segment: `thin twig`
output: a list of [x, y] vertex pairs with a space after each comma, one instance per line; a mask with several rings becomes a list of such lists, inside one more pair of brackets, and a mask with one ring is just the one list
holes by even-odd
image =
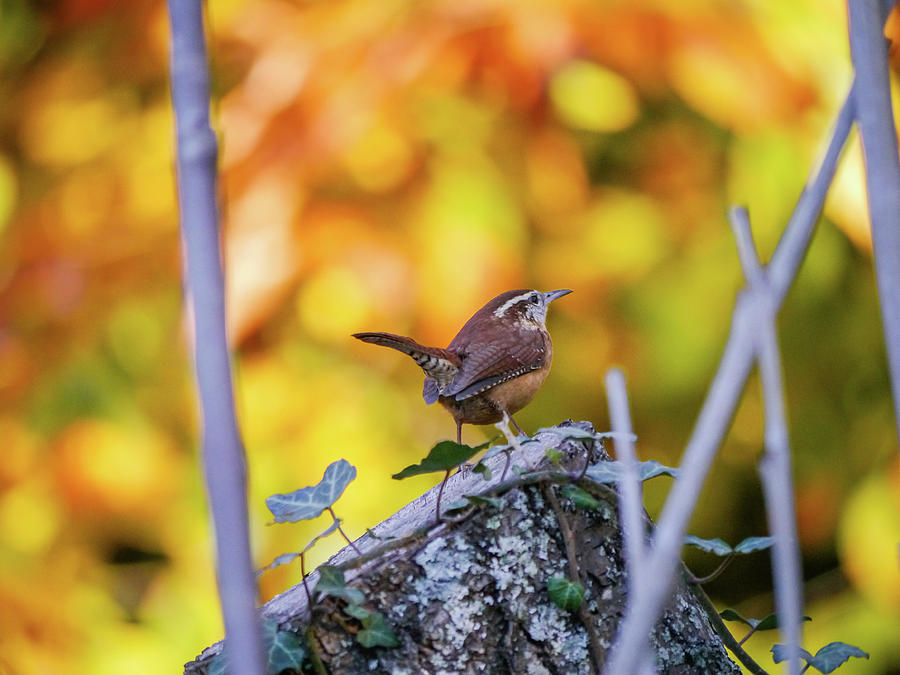
[[690, 583], [701, 586], [712, 581], [722, 574], [722, 573], [733, 560], [735, 555], [732, 553], [725, 557], [713, 571], [704, 577], [697, 577], [692, 571], [685, 567], [687, 577]]
[[328, 506], [327, 509], [332, 516], [339, 532], [348, 544], [354, 551], [359, 556], [361, 552], [351, 539], [349, 538], [340, 525], [340, 521], [335, 514], [332, 507]]
[[608, 404], [612, 430], [619, 433], [615, 438], [617, 458], [623, 467], [623, 477], [618, 486], [619, 507], [622, 518], [622, 528], [625, 548], [629, 593], [640, 583], [642, 566], [644, 555], [644, 529], [642, 513], [642, 488], [634, 445], [630, 439], [632, 431], [624, 373], [614, 368], [608, 371], [606, 377], [606, 385]]
[[769, 526], [775, 538], [772, 557], [776, 604], [782, 638], [789, 651], [789, 674], [799, 675], [800, 667], [799, 647], [801, 643], [802, 580], [793, 493], [791, 460], [783, 391], [783, 378], [775, 324], [776, 312], [766, 272], [761, 265], [753, 240], [749, 218], [745, 208], [732, 208], [729, 214], [748, 288], [757, 317], [757, 353], [764, 400], [764, 434], [766, 451], [759, 468], [762, 480]]
[[440, 484], [440, 485], [436, 499], [436, 523], [439, 524], [441, 523], [441, 518], [440, 507], [442, 495], [446, 484], [451, 474], [451, 470], [447, 470], [443, 479]]
[[730, 632], [713, 604], [701, 586], [688, 584], [689, 589], [703, 608], [714, 630], [725, 645], [735, 656], [746, 669], [755, 675], [768, 675], [768, 673], [748, 655], [742, 646], [743, 640], [740, 644]]
[[300, 553], [301, 578], [307, 600], [308, 606], [311, 611], [313, 604], [307, 581], [307, 575], [305, 569], [305, 551]]
[[[577, 582], [582, 588], [587, 589], [577, 561], [576, 546], [573, 533], [560, 503], [554, 492], [554, 487], [542, 482], [541, 487], [542, 493], [551, 506], [556, 516], [561, 530], [568, 563], [570, 580]], [[588, 635], [591, 654], [593, 661], [591, 665], [591, 673], [599, 672], [603, 659], [604, 651], [596, 632], [594, 624], [583, 600], [579, 608], [579, 617]]]
[[857, 117], [865, 163], [868, 205], [872, 231], [874, 260], [893, 397], [896, 424], [900, 430], [900, 263], [900, 161], [891, 98], [887, 47], [883, 31], [886, 15], [879, 3], [849, 0], [848, 7], [850, 49], [857, 80]]
[[[637, 666], [633, 657], [656, 621], [667, 598], [680, 557], [683, 536], [710, 467], [728, 428], [752, 366], [755, 352], [753, 308], [739, 296], [733, 316], [731, 329], [723, 354], [682, 459], [680, 476], [670, 491], [657, 526], [650, 554], [645, 562], [644, 577], [648, 582], [631, 595], [618, 637], [604, 670], [609, 675], [631, 675]], [[779, 308], [794, 278], [806, 251], [853, 120], [853, 95], [852, 88], [838, 116], [824, 159], [815, 176], [804, 189], [769, 266], [775, 309]]]
[[171, 59], [171, 85], [177, 132], [177, 170], [180, 217], [185, 251], [188, 295], [192, 308], [194, 342], [193, 354], [202, 413], [203, 464], [215, 530], [217, 579], [227, 639], [224, 647], [230, 671], [255, 675], [263, 673], [263, 651], [255, 614], [257, 591], [249, 545], [245, 459], [235, 416], [229, 351], [226, 336], [225, 305], [217, 204], [216, 166], [217, 146], [209, 121], [210, 90], [201, 0], [169, 0], [169, 12], [172, 36]]

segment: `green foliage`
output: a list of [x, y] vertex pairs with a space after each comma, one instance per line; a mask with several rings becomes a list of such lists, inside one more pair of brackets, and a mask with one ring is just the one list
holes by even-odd
[[732, 555], [745, 555], [753, 552], [770, 548], [774, 543], [773, 537], [751, 537], [743, 540], [733, 548], [720, 538], [705, 539], [691, 535], [685, 535], [683, 544], [692, 546], [699, 549], [716, 555], [722, 557]]
[[396, 647], [399, 643], [392, 629], [380, 612], [372, 612], [361, 619], [363, 629], [357, 633], [356, 640], [364, 647], [369, 648], [378, 646], [385, 647]]
[[[748, 618], [743, 616], [735, 610], [730, 608], [727, 608], [719, 613], [722, 618], [727, 621], [737, 621], [745, 624], [755, 631], [753, 632], [770, 630], [778, 628], [779, 624], [777, 614], [773, 613], [768, 615], [762, 619]], [[807, 616], [803, 616], [801, 621], [812, 621], [811, 617]]]
[[298, 489], [291, 493], [272, 495], [266, 498], [266, 504], [277, 522], [294, 522], [316, 518], [326, 509], [331, 507], [338, 499], [346, 488], [356, 477], [356, 468], [343, 458], [327, 466], [322, 480], [316, 485]]
[[584, 597], [585, 589], [580, 583], [572, 581], [564, 577], [553, 577], [547, 580], [547, 588], [552, 602], [562, 609], [573, 611], [578, 609], [583, 601]]
[[480, 474], [485, 481], [491, 480], [492, 476], [492, 472], [488, 466], [481, 461], [476, 464], [473, 468], [473, 472]]
[[573, 485], [566, 485], [560, 489], [561, 496], [569, 499], [578, 507], [595, 510], [600, 507], [600, 501], [583, 489]]
[[397, 480], [401, 480], [413, 476], [434, 472], [452, 470], [488, 446], [489, 442], [474, 447], [463, 444], [459, 444], [453, 441], [445, 440], [434, 445], [426, 457], [418, 464], [408, 466], [391, 477]]
[[[586, 475], [596, 482], [608, 484], [621, 482], [625, 475], [624, 465], [617, 461], [603, 461], [590, 466], [587, 470]], [[680, 470], [668, 467], [654, 460], [643, 462], [639, 462], [638, 467], [639, 480], [643, 482], [660, 475], [667, 475], [677, 479]]]
[[[831, 673], [852, 657], [869, 659], [869, 655], [858, 647], [841, 642], [833, 642], [821, 648], [814, 656], [804, 649], [800, 648], [800, 656], [812, 667], [823, 673]], [[780, 663], [789, 659], [790, 655], [786, 645], [776, 644], [771, 649], [774, 662]]]
[[[261, 630], [266, 657], [266, 675], [278, 675], [285, 670], [290, 669], [300, 672], [307, 657], [307, 649], [302, 637], [290, 630], [284, 630], [279, 627], [278, 621], [271, 619], [264, 619], [261, 625]], [[228, 667], [227, 658], [224, 650], [210, 660], [207, 669], [207, 675], [229, 675], [230, 671]]]
[[336, 567], [327, 565], [322, 565], [318, 568], [319, 576], [319, 580], [315, 590], [320, 593], [323, 597], [328, 596], [342, 598], [352, 605], [360, 605], [366, 598], [360, 590], [352, 588], [346, 586], [344, 574], [342, 570]]

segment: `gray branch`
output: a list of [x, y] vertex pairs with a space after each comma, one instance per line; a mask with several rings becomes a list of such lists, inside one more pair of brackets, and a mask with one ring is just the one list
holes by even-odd
[[885, 17], [884, 8], [877, 3], [860, 0], [848, 0], [848, 10], [851, 56], [856, 71], [857, 91], [857, 119], [865, 160], [867, 192], [872, 233], [875, 264], [896, 421], [900, 430], [900, 160], [898, 156], [898, 143], [892, 110], [887, 57], [887, 47], [883, 32]]
[[[665, 503], [643, 572], [645, 581], [631, 598], [616, 644], [604, 671], [609, 675], [626, 675], [635, 672], [636, 664], [633, 655], [637, 653], [660, 612], [667, 597], [679, 562], [683, 536], [712, 462], [727, 431], [752, 367], [756, 352], [754, 333], [755, 310], [746, 296], [738, 296], [732, 320], [732, 325], [722, 358], [684, 453], [681, 465], [681, 477], [675, 483]], [[814, 177], [804, 189], [769, 265], [769, 279], [772, 291], [773, 312], [778, 312], [804, 258], [853, 120], [853, 93], [852, 89], [840, 112], [824, 158]]]
[[200, 0], [171, 0], [169, 6], [172, 36], [171, 81], [177, 128], [179, 206], [185, 252], [188, 299], [192, 308], [196, 376], [202, 410], [204, 468], [216, 533], [219, 593], [222, 604], [231, 672], [251, 675], [262, 674], [263, 654], [255, 616], [256, 590], [249, 547], [245, 459], [235, 417], [232, 389], [230, 358], [226, 339], [224, 291], [216, 200], [216, 140], [209, 123], [209, 80]]
[[761, 265], [753, 241], [749, 217], [745, 208], [732, 208], [728, 215], [734, 232], [743, 271], [757, 316], [757, 355], [763, 392], [765, 427], [764, 431], [766, 452], [760, 464], [760, 469], [770, 530], [776, 539], [772, 555], [776, 608], [779, 618], [779, 629], [792, 655], [789, 664], [790, 675], [799, 675], [801, 666], [798, 649], [801, 645], [802, 579], [793, 491], [791, 459], [783, 390], [783, 376], [777, 339], [775, 306], [766, 271]]

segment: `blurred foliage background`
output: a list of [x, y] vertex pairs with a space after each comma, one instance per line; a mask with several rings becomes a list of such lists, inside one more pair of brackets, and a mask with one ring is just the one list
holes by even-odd
[[[520, 287], [576, 290], [553, 306], [549, 323], [556, 345], [554, 371], [535, 402], [516, 417], [529, 431], [571, 417], [608, 427], [602, 375], [614, 363], [627, 372], [641, 458], [677, 463], [724, 342], [741, 274], [724, 211], [731, 202], [748, 205], [762, 257], [770, 255], [851, 81], [844, 5], [837, 0], [640, 0], [633, 2], [582, 0], [209, 0], [208, 11], [221, 168], [230, 329], [236, 346], [236, 393], [249, 461], [252, 538], [258, 564], [300, 547], [325, 525], [268, 527], [264, 496], [317, 482], [328, 463], [344, 456], [361, 472], [337, 506], [355, 537], [431, 486], [428, 477], [397, 483], [389, 475], [419, 458], [436, 440], [454, 437], [452, 419], [420, 398], [421, 374], [406, 357], [350, 340], [354, 330], [387, 330], [444, 346], [473, 311], [502, 290]], [[0, 5], [0, 625], [0, 673], [171, 673], [221, 635], [181, 294], [165, 5], [160, 0], [1, 0]], [[844, 666], [845, 673], [900, 673], [900, 473], [872, 264], [860, 151], [855, 140], [846, 155], [814, 243], [780, 319], [808, 607], [806, 647], [813, 651], [835, 639], [857, 644], [873, 656]], [[761, 452], [762, 412], [755, 380], [745, 396], [690, 527], [693, 534], [736, 541], [767, 532], [756, 464]], [[709, 588], [715, 600], [758, 618], [772, 611], [770, 562], [761, 553], [737, 562]], [[264, 599], [299, 581], [296, 568], [280, 569], [262, 577]], [[669, 485], [661, 478], [647, 485], [648, 509], [656, 514]], [[750, 651], [767, 667], [773, 633], [750, 640]], [[335, 537], [316, 547], [313, 563], [322, 561], [342, 543]], [[467, 426], [464, 439], [476, 443], [492, 432]], [[698, 575], [716, 562], [687, 553]]]

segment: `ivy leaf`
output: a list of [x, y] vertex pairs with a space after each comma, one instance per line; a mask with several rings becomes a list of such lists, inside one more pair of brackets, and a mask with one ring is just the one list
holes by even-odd
[[319, 574], [319, 580], [315, 590], [325, 596], [330, 596], [345, 599], [348, 603], [358, 605], [362, 603], [365, 599], [364, 593], [357, 589], [345, 586], [345, 579], [343, 571], [336, 567], [328, 565], [323, 565], [318, 568]]
[[[267, 660], [266, 672], [272, 675], [277, 675], [288, 668], [301, 673], [307, 655], [307, 648], [301, 637], [292, 631], [280, 629], [277, 619], [264, 619], [261, 625], [261, 632]], [[210, 660], [205, 672], [209, 675], [229, 675], [228, 661], [224, 649]]]
[[490, 468], [486, 465], [482, 461], [475, 465], [472, 470], [476, 473], [480, 474], [485, 481], [490, 481], [492, 477], [492, 472]]
[[774, 545], [774, 537], [770, 536], [765, 536], [763, 537], [751, 537], [743, 540], [734, 547], [734, 553], [739, 554], [748, 554], [756, 551], [768, 549]]
[[210, 660], [206, 669], [206, 675], [228, 675], [227, 660], [223, 644], [218, 654], [217, 654]]
[[699, 549], [722, 557], [737, 554], [742, 555], [769, 548], [774, 544], [774, 537], [752, 537], [745, 539], [733, 548], [728, 544], [719, 538], [707, 539], [700, 538], [693, 535], [685, 535], [684, 540], [684, 544], [693, 546]]
[[669, 467], [654, 460], [650, 460], [639, 463], [639, 475], [641, 481], [645, 481], [660, 475], [667, 475], [673, 478], [678, 478], [680, 473], [680, 469]]
[[559, 465], [563, 457], [563, 453], [557, 449], [549, 448], [545, 449], [545, 454], [549, 461], [555, 465]]
[[[619, 461], [602, 461], [590, 466], [585, 474], [595, 482], [607, 484], [620, 482], [625, 476], [624, 466]], [[679, 470], [674, 468], [668, 467], [654, 460], [640, 462], [638, 468], [640, 481], [645, 481], [660, 475], [668, 475], [677, 479]]]
[[[813, 656], [807, 651], [801, 648], [800, 655], [809, 665], [823, 673], [831, 673], [852, 657], [864, 658], [868, 659], [869, 655], [858, 647], [841, 642], [833, 642], [823, 647]], [[789, 653], [786, 645], [776, 644], [771, 649], [775, 664], [789, 659]]]
[[584, 597], [584, 588], [580, 583], [572, 581], [563, 577], [553, 577], [547, 580], [547, 587], [551, 600], [559, 607], [566, 610], [572, 611], [576, 610], [580, 607]]
[[279, 629], [277, 620], [263, 620], [262, 627], [263, 637], [267, 652], [267, 673], [277, 674], [288, 668], [300, 672], [307, 655], [306, 647], [301, 637], [292, 631]]
[[356, 634], [356, 640], [364, 647], [369, 648], [377, 646], [388, 647], [396, 647], [399, 643], [392, 629], [380, 612], [373, 612], [360, 620], [364, 628]]
[[315, 518], [337, 501], [347, 486], [356, 476], [356, 468], [343, 458], [327, 466], [322, 481], [316, 485], [299, 489], [291, 493], [272, 495], [266, 498], [266, 504], [275, 518], [275, 522], [296, 522]]
[[496, 509], [500, 510], [503, 506], [503, 501], [499, 498], [475, 495], [464, 495], [465, 500], [474, 505], [489, 505]]
[[830, 673], [852, 657], [869, 659], [869, 654], [857, 647], [841, 642], [833, 642], [821, 648], [810, 663], [814, 667], [822, 673]]
[[[762, 631], [776, 629], [780, 625], [777, 614], [773, 613], [773, 614], [768, 615], [758, 622], [756, 629], [758, 631]], [[812, 621], [811, 617], [807, 616], [801, 616], [801, 622]]]
[[[730, 608], [727, 608], [718, 613], [724, 621], [739, 621], [752, 628], [754, 628], [761, 623], [760, 620], [752, 618], [747, 618], [743, 616], [735, 610]], [[770, 617], [766, 617], [767, 620]]]
[[573, 485], [567, 485], [562, 488], [560, 492], [562, 496], [571, 500], [577, 507], [594, 510], [599, 509], [601, 503], [595, 497], [583, 489]]
[[[768, 615], [762, 619], [748, 618], [744, 617], [734, 609], [727, 608], [719, 613], [722, 618], [727, 621], [739, 621], [754, 629], [756, 631], [763, 631], [775, 629], [779, 627], [778, 617], [775, 613]], [[807, 616], [803, 616], [801, 621], [812, 621], [811, 617]]]
[[718, 556], [722, 557], [734, 554], [734, 549], [728, 544], [720, 538], [705, 539], [691, 535], [684, 535], [683, 544], [692, 546], [706, 552], [712, 553]]
[[448, 471], [458, 466], [469, 459], [475, 454], [488, 446], [490, 442], [474, 447], [447, 440], [436, 444], [419, 464], [411, 465], [391, 476], [398, 481], [412, 476], [439, 471]]
[[348, 615], [361, 621], [363, 619], [371, 615], [372, 612], [357, 604], [350, 604], [344, 607], [343, 612]]
[[566, 427], [545, 427], [538, 429], [538, 433], [545, 433], [554, 435], [563, 440], [592, 440], [601, 441], [606, 438], [622, 438], [634, 442], [637, 440], [637, 436], [631, 433], [611, 432], [599, 432], [586, 430], [575, 426], [568, 426]]

